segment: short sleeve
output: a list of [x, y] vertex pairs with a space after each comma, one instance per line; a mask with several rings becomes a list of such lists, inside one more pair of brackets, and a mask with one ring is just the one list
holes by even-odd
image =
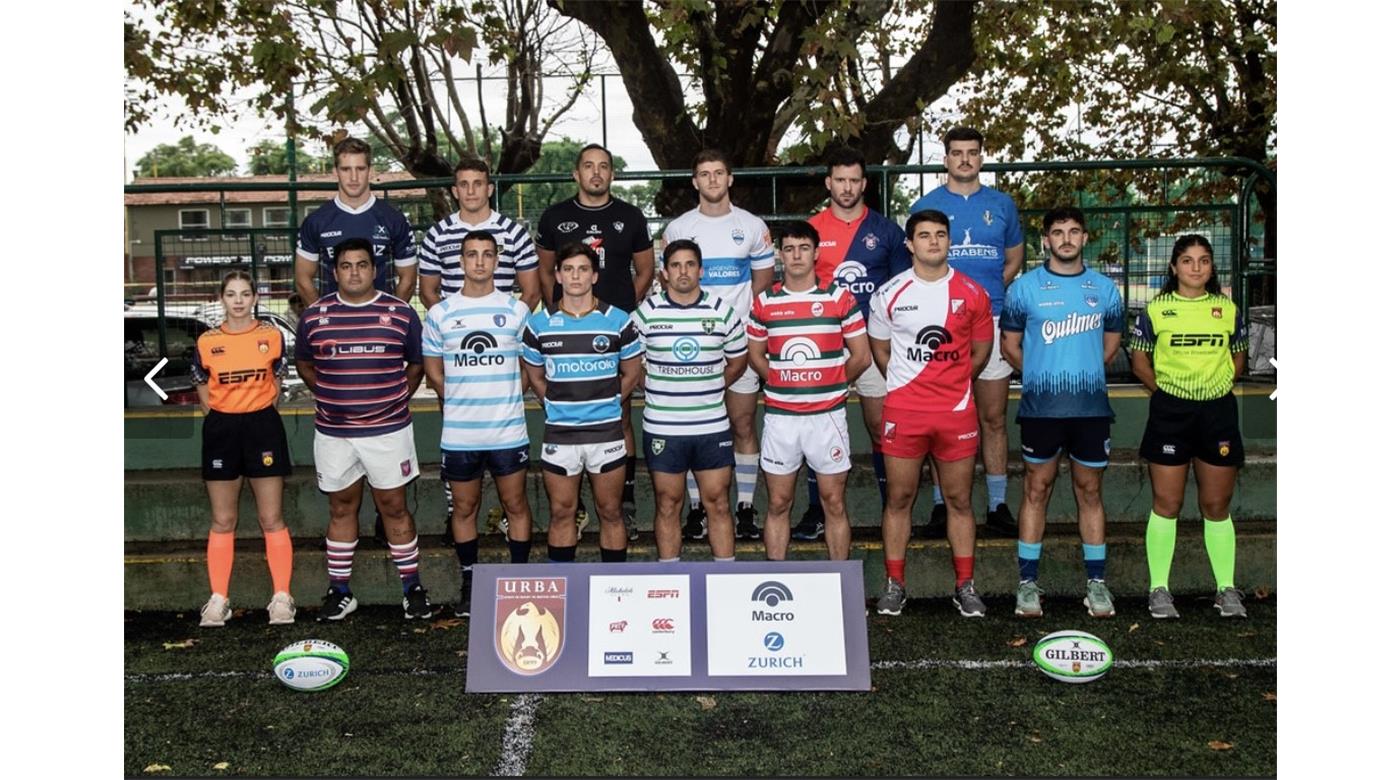
[[310, 302], [298, 322], [294, 355], [295, 359], [299, 361], [314, 361], [314, 355], [312, 351], [309, 334], [312, 318]]
[[632, 325], [632, 320], [628, 319], [617, 333], [620, 344], [617, 357], [622, 360], [629, 360], [642, 354], [642, 341], [641, 336], [637, 334], [637, 328]]
[[866, 333], [865, 320], [861, 313], [860, 308], [853, 295], [845, 288], [839, 288], [838, 303], [838, 311], [842, 312], [842, 332], [844, 338], [851, 338]]
[[1155, 349], [1155, 343], [1156, 339], [1148, 309], [1144, 309], [1138, 316], [1129, 334], [1128, 343], [1128, 349], [1135, 352], [1152, 353]]
[[536, 241], [540, 249], [553, 252], [558, 250], [558, 237], [555, 222], [553, 218], [552, 209], [548, 209], [541, 215], [537, 224]]
[[751, 270], [761, 270], [775, 267], [775, 254], [770, 231], [765, 223], [760, 219], [755, 219], [756, 226], [759, 230], [758, 236], [753, 243], [749, 256]]
[[654, 248], [653, 239], [647, 227], [646, 219], [641, 210], [631, 205], [630, 209], [633, 213], [632, 218], [635, 222], [632, 240], [632, 254]]
[[887, 241], [892, 248], [888, 254], [888, 278], [892, 278], [912, 268], [912, 259], [909, 253], [904, 234], [893, 221], [886, 221], [889, 228], [887, 232]]
[[426, 231], [420, 244], [418, 253], [419, 273], [425, 276], [439, 276], [441, 272], [441, 262], [438, 256], [438, 247], [437, 242], [439, 234], [438, 228], [435, 226]]
[[736, 311], [731, 307], [725, 306], [726, 335], [724, 341], [724, 352], [727, 357], [732, 358], [743, 356], [747, 351], [747, 341], [745, 337], [745, 328]]
[[643, 311], [645, 307], [645, 301], [629, 315], [629, 322], [636, 332], [637, 336], [640, 340], [644, 349], [647, 333]]
[[764, 304], [761, 296], [755, 296], [746, 326], [747, 338], [757, 341], [766, 341], [768, 337], [768, 331], [764, 317]]
[[423, 330], [422, 323], [417, 313], [411, 306], [407, 310], [409, 316], [408, 333], [405, 345], [405, 361], [410, 364], [421, 364], [423, 360], [423, 352], [422, 348]]
[[1023, 283], [1024, 276], [1016, 279], [1007, 290], [999, 320], [1000, 329], [1005, 332], [1024, 332], [1028, 317], [1027, 302], [1023, 294], [1028, 282]]
[[319, 262], [321, 245], [313, 219], [307, 218], [302, 221], [298, 232], [297, 255], [306, 260]]
[[1243, 311], [1239, 307], [1235, 307], [1235, 324], [1234, 331], [1230, 340], [1230, 350], [1232, 354], [1247, 351], [1248, 343], [1248, 334], [1247, 325], [1243, 315]]
[[431, 357], [440, 358], [443, 353], [443, 344], [440, 323], [441, 317], [439, 305], [434, 307], [429, 311], [423, 326], [421, 354], [425, 357]]
[[522, 337], [522, 359], [530, 365], [539, 366], [544, 366], [544, 357], [541, 351], [541, 345], [537, 330], [539, 314], [528, 319]]
[[1011, 248], [1023, 244], [1024, 240], [1018, 212], [1014, 200], [1006, 194], [1004, 206], [1007, 226], [1004, 233], [1004, 247]]
[[524, 229], [516, 224], [513, 234], [509, 251], [517, 273], [538, 268], [538, 257], [533, 243]]
[[[1122, 298], [1116, 284], [1109, 284], [1108, 289], [1108, 303], [1105, 314], [1104, 327], [1106, 332], [1123, 333], [1126, 325], [1124, 308]], [[1003, 323], [1005, 320], [1005, 311], [1003, 310]]]
[[995, 328], [992, 317], [990, 300], [985, 291], [977, 286], [974, 307], [971, 337], [973, 341], [992, 341], [995, 335]]
[[204, 349], [203, 345], [197, 343], [194, 355], [190, 365], [190, 372], [192, 381], [196, 384], [207, 384], [209, 380], [209, 369], [204, 359]]
[[886, 341], [891, 340], [892, 328], [887, 313], [887, 306], [883, 288], [870, 297], [869, 318], [867, 322], [867, 331], [870, 338]]

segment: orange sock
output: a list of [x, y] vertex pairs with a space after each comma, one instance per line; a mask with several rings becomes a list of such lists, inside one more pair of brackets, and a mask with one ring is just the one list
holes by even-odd
[[207, 553], [207, 564], [211, 593], [217, 593], [227, 598], [234, 555], [234, 532], [220, 533], [211, 530], [208, 538]]
[[271, 533], [264, 533], [267, 560], [273, 584], [273, 592], [290, 592], [290, 582], [293, 564], [293, 553], [289, 530], [285, 527], [279, 531]]

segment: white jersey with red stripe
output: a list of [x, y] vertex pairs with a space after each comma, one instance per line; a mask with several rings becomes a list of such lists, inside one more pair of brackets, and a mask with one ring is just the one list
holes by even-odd
[[947, 274], [935, 282], [923, 281], [910, 269], [896, 276], [880, 288], [870, 300], [869, 337], [890, 342], [890, 358], [886, 369], [887, 407], [918, 412], [962, 411], [972, 405], [972, 342], [990, 342], [994, 335], [990, 302], [986, 291], [964, 274], [949, 268]]

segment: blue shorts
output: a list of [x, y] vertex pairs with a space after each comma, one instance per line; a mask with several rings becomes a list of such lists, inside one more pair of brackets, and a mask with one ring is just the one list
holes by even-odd
[[1055, 459], [1063, 449], [1072, 459], [1084, 466], [1092, 468], [1105, 468], [1109, 462], [1111, 417], [1082, 417], [1078, 418], [1020, 418], [1023, 461], [1031, 463], [1044, 463]]
[[484, 471], [489, 469], [493, 477], [500, 478], [527, 468], [529, 464], [529, 446], [515, 448], [492, 450], [464, 451], [442, 450], [442, 460], [441, 473], [445, 480], [457, 482], [472, 482], [480, 479]]
[[717, 433], [687, 436], [662, 436], [644, 432], [644, 446], [648, 470], [655, 472], [682, 474], [689, 471], [704, 471], [722, 468], [732, 468], [735, 464], [731, 431]]

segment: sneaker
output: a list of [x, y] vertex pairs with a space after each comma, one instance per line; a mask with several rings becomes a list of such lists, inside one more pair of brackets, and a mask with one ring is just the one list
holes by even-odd
[[876, 605], [878, 614], [896, 616], [900, 615], [907, 600], [905, 587], [891, 578], [887, 578], [887, 582], [883, 593], [879, 598]]
[[947, 509], [946, 504], [936, 503], [932, 509], [929, 521], [923, 528], [923, 534], [925, 538], [934, 539], [944, 539], [947, 535]]
[[693, 506], [688, 514], [682, 532], [683, 539], [694, 540], [704, 540], [707, 535], [707, 516], [703, 506]]
[[217, 593], [212, 595], [200, 611], [200, 627], [222, 627], [231, 616], [232, 610], [226, 597]]
[[1006, 538], [1018, 538], [1019, 534], [1018, 523], [1005, 503], [1001, 503], [988, 512], [986, 526], [987, 530], [998, 536]]
[[1016, 593], [1015, 615], [1021, 617], [1038, 618], [1043, 616], [1043, 611], [1041, 597], [1044, 592], [1038, 585], [1035, 580], [1027, 580], [1020, 583]]
[[984, 617], [986, 612], [985, 604], [975, 590], [974, 583], [970, 579], [966, 584], [956, 587], [953, 601], [963, 617]]
[[267, 607], [270, 625], [285, 625], [294, 623], [296, 611], [295, 603], [290, 594], [283, 590], [274, 594], [271, 601]]
[[406, 620], [419, 619], [427, 619], [431, 617], [433, 612], [432, 606], [428, 599], [426, 590], [420, 584], [416, 584], [404, 595], [403, 602], [404, 616]]
[[463, 580], [460, 593], [460, 599], [454, 610], [455, 617], [470, 617], [470, 612], [472, 587], [471, 579], [468, 575]]
[[352, 593], [347, 590], [343, 594], [331, 586], [324, 596], [319, 614], [317, 618], [317, 622], [336, 621], [342, 620], [357, 609], [358, 603]]
[[1173, 597], [1166, 587], [1159, 587], [1154, 589], [1149, 593], [1148, 604], [1150, 614], [1155, 619], [1162, 619], [1166, 618], [1175, 619], [1181, 617], [1173, 603]]
[[1247, 617], [1247, 612], [1243, 603], [1243, 594], [1240, 590], [1233, 587], [1229, 587], [1217, 591], [1214, 606], [1220, 613], [1221, 617]]
[[756, 524], [756, 513], [751, 503], [740, 503], [735, 512], [736, 523], [736, 539], [762, 539], [762, 529]]
[[485, 534], [506, 533], [508, 527], [508, 523], [501, 508], [494, 507], [488, 511], [486, 521]]
[[636, 526], [635, 513], [635, 504], [628, 502], [622, 505], [623, 520], [628, 541], [637, 541], [639, 537], [639, 531]]
[[824, 533], [824, 514], [820, 504], [810, 505], [799, 522], [791, 531], [791, 538], [801, 540], [814, 540], [821, 539]]
[[586, 509], [580, 506], [576, 510], [575, 519], [577, 528], [577, 532], [580, 538], [585, 528], [589, 525], [590, 517]]
[[1082, 603], [1088, 608], [1088, 614], [1095, 618], [1110, 618], [1116, 614], [1114, 609], [1111, 593], [1103, 580], [1088, 580], [1086, 596]]

